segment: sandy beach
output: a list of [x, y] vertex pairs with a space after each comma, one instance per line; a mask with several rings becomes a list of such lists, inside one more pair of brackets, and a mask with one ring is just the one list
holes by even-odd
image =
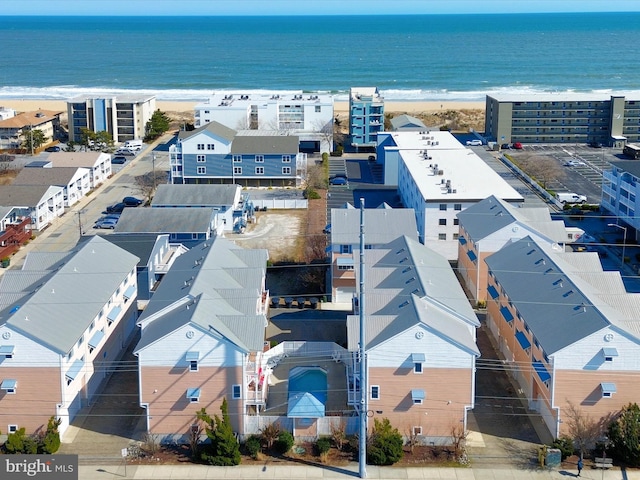
[[[445, 102], [439, 101], [385, 101], [385, 112], [390, 113], [406, 113], [410, 114], [425, 113], [432, 113], [450, 110], [458, 110], [485, 109], [485, 103], [481, 101], [474, 102], [454, 101]], [[65, 100], [35, 99], [0, 99], [0, 107], [15, 109], [17, 112], [34, 111], [39, 109], [66, 112], [67, 108]], [[156, 104], [157, 108], [166, 112], [193, 112], [195, 105], [199, 102], [181, 101], [166, 101], [158, 100]], [[334, 106], [335, 115], [348, 115], [349, 106], [347, 101], [335, 101]]]

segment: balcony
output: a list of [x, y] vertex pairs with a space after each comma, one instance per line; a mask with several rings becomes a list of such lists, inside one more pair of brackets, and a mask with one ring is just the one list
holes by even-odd
[[18, 223], [12, 223], [6, 224], [5, 230], [0, 233], [0, 258], [8, 257], [17, 251], [24, 243], [30, 239], [32, 233], [30, 228], [31, 222], [30, 216], [25, 218], [20, 218], [15, 221]]

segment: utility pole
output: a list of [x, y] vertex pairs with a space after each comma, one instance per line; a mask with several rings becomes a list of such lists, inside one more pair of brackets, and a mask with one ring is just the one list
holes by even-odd
[[359, 346], [360, 366], [360, 416], [359, 445], [359, 474], [360, 478], [366, 478], [366, 457], [368, 406], [368, 385], [366, 359], [365, 303], [365, 250], [364, 227], [364, 198], [360, 198], [360, 237], [359, 272], [360, 276], [359, 289], [359, 299], [358, 304], [359, 310], [360, 332]]
[[78, 222], [79, 234], [81, 238], [83, 236], [82, 223], [81, 218], [81, 214], [85, 212], [87, 210], [83, 209], [81, 209], [77, 211], [78, 217]]
[[30, 128], [30, 140], [31, 154], [33, 157], [34, 153], [33, 134], [33, 126], [31, 123]]
[[152, 155], [152, 169], [153, 185], [152, 196], [156, 188], [156, 182], [155, 165], [156, 159], [156, 155], [155, 151]]

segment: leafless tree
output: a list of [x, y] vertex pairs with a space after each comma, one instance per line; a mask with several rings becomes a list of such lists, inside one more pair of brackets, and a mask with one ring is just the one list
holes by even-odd
[[204, 431], [202, 424], [199, 420], [195, 420], [197, 421], [190, 426], [189, 435], [189, 443], [192, 457], [196, 456], [199, 443], [200, 443], [200, 439]]
[[159, 447], [159, 440], [158, 435], [154, 434], [151, 432], [146, 432], [143, 436], [142, 440], [145, 452], [146, 452], [152, 456], [158, 451]]
[[319, 133], [322, 140], [323, 145], [328, 145], [331, 152], [334, 148], [334, 138], [336, 127], [332, 121], [326, 122], [318, 118], [313, 124], [313, 130]]
[[456, 424], [451, 427], [451, 439], [452, 437], [455, 458], [458, 459], [464, 456], [465, 450], [466, 438], [468, 437], [468, 433], [462, 425]]
[[583, 458], [585, 452], [596, 444], [603, 435], [606, 429], [602, 419], [598, 420], [595, 419], [585, 412], [577, 405], [567, 399], [567, 405], [564, 411], [564, 423], [570, 436], [572, 437], [575, 445], [580, 452], [580, 457]]
[[332, 423], [330, 424], [331, 432], [331, 438], [336, 448], [341, 452], [344, 447], [345, 443], [347, 442], [346, 429], [346, 424], [343, 418], [337, 425]]
[[409, 448], [409, 450], [413, 455], [415, 447], [419, 445], [419, 436], [417, 430], [412, 426], [410, 425], [406, 427], [405, 432], [406, 444]]
[[145, 199], [150, 202], [158, 185], [167, 183], [168, 179], [168, 174], [164, 171], [157, 171], [153, 172], [149, 172], [135, 177], [134, 179], [136, 185]]

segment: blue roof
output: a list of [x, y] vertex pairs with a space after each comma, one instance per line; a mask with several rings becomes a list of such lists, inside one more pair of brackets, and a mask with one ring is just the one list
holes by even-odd
[[608, 394], [616, 393], [617, 391], [615, 383], [601, 383], [600, 385], [603, 393], [610, 393]]
[[412, 400], [424, 400], [425, 398], [425, 391], [421, 389], [412, 389], [411, 392]]
[[413, 353], [411, 354], [412, 362], [414, 363], [418, 363], [425, 362], [426, 360], [425, 354], [423, 353]]
[[497, 299], [499, 296], [499, 294], [496, 288], [492, 285], [490, 285], [487, 290], [492, 299]]
[[325, 416], [325, 405], [314, 395], [308, 392], [296, 393], [289, 396], [287, 416], [293, 418], [319, 418]]
[[200, 388], [188, 388], [186, 392], [186, 397], [189, 398], [200, 398], [201, 393]]
[[13, 345], [4, 345], [0, 346], [0, 355], [13, 355], [15, 348]]
[[80, 372], [84, 366], [84, 362], [77, 358], [66, 373], [66, 377], [72, 380], [74, 380]]
[[120, 306], [116, 306], [111, 309], [107, 316], [107, 319], [111, 321], [115, 321], [120, 313], [121, 312], [121, 308]]
[[514, 318], [507, 306], [502, 306], [500, 309], [500, 311], [502, 315], [507, 322], [509, 322], [513, 321]]
[[190, 351], [186, 352], [186, 360], [189, 361], [198, 361], [200, 356], [199, 352], [193, 351]]
[[515, 336], [518, 342], [524, 351], [525, 350], [531, 347], [531, 344], [526, 335], [523, 331], [517, 330]]
[[125, 298], [130, 299], [135, 295], [136, 291], [136, 286], [134, 285], [130, 285], [125, 291], [123, 295], [124, 297]]
[[532, 365], [534, 369], [538, 375], [541, 381], [544, 382], [548, 381], [551, 377], [546, 368], [542, 362], [534, 360], [532, 363]]
[[4, 379], [0, 385], [0, 389], [3, 390], [15, 389], [17, 384], [17, 380], [13, 379]]
[[[618, 356], [618, 352], [616, 348], [614, 347], [603, 347], [602, 352], [603, 350], [603, 355], [606, 357], [616, 357]], [[1, 348], [0, 351], [1, 353]]]
[[103, 331], [101, 330], [97, 330], [88, 342], [89, 347], [96, 348], [97, 348], [100, 343], [101, 342], [105, 335]]

